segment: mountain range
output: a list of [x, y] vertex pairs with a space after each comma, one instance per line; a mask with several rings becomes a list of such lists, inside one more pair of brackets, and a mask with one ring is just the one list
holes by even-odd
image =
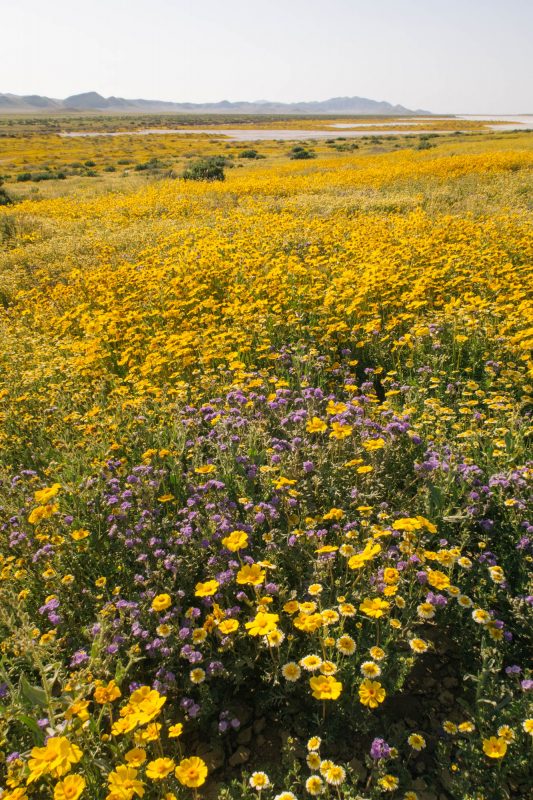
[[397, 115], [430, 114], [431, 112], [408, 109], [403, 106], [359, 97], [337, 97], [322, 101], [299, 102], [289, 103], [261, 100], [253, 102], [243, 101], [231, 102], [226, 100], [213, 103], [184, 103], [139, 99], [126, 99], [112, 96], [106, 98], [96, 92], [92, 91], [71, 96], [61, 100], [38, 95], [28, 95], [0, 94], [0, 113], [52, 112], [87, 112], [146, 113], [163, 112], [186, 113], [199, 113], [278, 114], [296, 114], [321, 115], [326, 114], [349, 115]]

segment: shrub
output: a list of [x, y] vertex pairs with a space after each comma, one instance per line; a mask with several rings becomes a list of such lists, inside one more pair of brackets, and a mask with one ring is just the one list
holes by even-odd
[[36, 173], [32, 173], [29, 179], [34, 182], [38, 182], [50, 180], [62, 180], [66, 178], [66, 174], [62, 171], [54, 172], [46, 170], [45, 171]]
[[359, 144], [352, 142], [348, 142], [344, 142], [340, 144], [335, 143], [328, 145], [336, 150], [340, 152], [350, 152], [354, 150], [359, 149]]
[[30, 172], [24, 172], [18, 174], [16, 180], [18, 182], [27, 182], [32, 180], [32, 176]]
[[[17, 227], [13, 218], [11, 215], [3, 215], [0, 218], [0, 244], [6, 247], [14, 246], [16, 241]], [[0, 188], [0, 192], [6, 191]]]
[[145, 162], [143, 162], [135, 165], [135, 171], [145, 171], [154, 170], [163, 167], [164, 165], [158, 158], [154, 157]]
[[259, 154], [257, 150], [253, 149], [245, 149], [239, 153], [238, 157], [244, 159], [260, 159], [265, 157]]
[[224, 157], [212, 157], [199, 159], [191, 164], [182, 174], [183, 180], [212, 181], [223, 181], [225, 178], [224, 167], [226, 163]]
[[302, 160], [315, 158], [316, 154], [312, 151], [305, 148], [299, 145], [293, 147], [289, 154], [289, 158], [296, 160]]
[[3, 206], [12, 204], [12, 200], [4, 188], [2, 188], [3, 183], [3, 179], [0, 178], [0, 206]]

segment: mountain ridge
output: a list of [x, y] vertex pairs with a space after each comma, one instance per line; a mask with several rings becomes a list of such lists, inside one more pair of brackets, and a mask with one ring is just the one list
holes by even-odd
[[431, 116], [431, 112], [420, 109], [412, 110], [403, 106], [356, 96], [350, 97], [336, 97], [321, 101], [305, 101], [290, 103], [263, 100], [257, 101], [231, 101], [225, 100], [209, 103], [174, 102], [142, 99], [128, 99], [112, 96], [106, 98], [97, 92], [90, 91], [59, 99], [38, 95], [17, 95], [6, 93], [0, 93], [0, 113], [9, 113], [79, 111], [95, 111], [131, 113], [169, 112], [180, 113], [222, 113], [275, 114], [314, 114], [403, 115], [408, 116], [420, 114]]

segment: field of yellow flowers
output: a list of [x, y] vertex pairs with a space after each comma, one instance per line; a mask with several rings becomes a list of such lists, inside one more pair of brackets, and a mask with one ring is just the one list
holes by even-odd
[[[532, 134], [473, 133], [440, 137], [432, 147], [417, 149], [418, 138], [361, 142], [359, 149], [316, 142], [312, 161], [292, 161], [287, 142], [257, 143], [264, 159], [243, 162], [237, 145], [178, 136], [69, 140], [38, 132], [0, 138], [0, 163], [13, 204], [0, 206], [0, 792], [1, 800], [196, 800], [302, 800], [320, 795], [347, 800], [499, 800], [528, 797], [532, 781], [531, 636], [533, 525], [531, 510], [532, 255], [531, 200]], [[223, 182], [182, 181], [174, 172], [191, 154], [224, 153], [235, 159]], [[37, 184], [17, 175], [48, 167], [71, 167], [72, 174]]]

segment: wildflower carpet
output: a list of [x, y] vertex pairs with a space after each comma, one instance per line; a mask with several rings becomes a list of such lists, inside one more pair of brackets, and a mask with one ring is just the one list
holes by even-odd
[[[0, 210], [2, 238], [0, 333], [0, 634], [0, 795], [3, 800], [148, 800], [196, 797], [298, 800], [308, 797], [492, 800], [526, 797], [531, 783], [531, 593], [530, 443], [532, 238], [528, 202], [533, 136], [472, 134], [426, 150], [365, 147], [358, 153], [322, 151], [312, 162], [292, 163], [277, 144], [260, 163], [229, 171], [223, 183], [195, 183], [157, 176], [97, 182], [87, 189], [76, 178], [52, 182], [44, 194], [27, 192]], [[117, 155], [118, 138], [97, 145]]]

